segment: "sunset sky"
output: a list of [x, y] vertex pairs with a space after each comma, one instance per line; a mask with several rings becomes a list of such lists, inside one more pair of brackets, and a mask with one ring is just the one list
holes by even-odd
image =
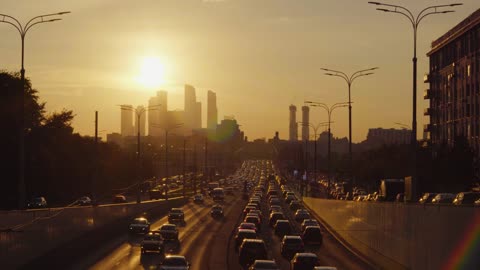
[[[120, 104], [147, 105], [148, 99], [161, 89], [169, 91], [169, 110], [183, 109], [183, 84], [192, 84], [197, 90], [197, 96], [202, 103], [203, 125], [206, 125], [206, 98], [208, 89], [217, 92], [219, 120], [225, 115], [234, 115], [249, 139], [272, 136], [279, 130], [281, 139], [288, 139], [288, 106], [294, 103], [298, 108], [297, 120], [301, 120], [301, 107], [305, 99], [331, 104], [348, 100], [347, 84], [339, 78], [324, 76], [321, 67], [341, 70], [350, 73], [362, 68], [381, 67], [374, 75], [357, 79], [352, 88], [353, 114], [353, 142], [365, 140], [369, 128], [401, 128], [395, 122], [411, 125], [413, 32], [410, 22], [400, 15], [380, 12], [363, 0], [140, 0], [133, 1], [101, 0], [54, 1], [50, 0], [1, 0], [0, 13], [14, 16], [24, 23], [34, 16], [67, 10], [73, 13], [61, 17], [62, 21], [34, 26], [26, 36], [25, 59], [26, 76], [30, 79], [50, 112], [71, 108], [76, 116], [74, 122], [75, 131], [85, 135], [92, 135], [94, 131], [94, 111], [99, 110], [99, 130], [104, 130], [103, 134], [120, 131]], [[455, 7], [455, 13], [430, 16], [420, 24], [418, 46], [418, 138], [423, 137], [423, 124], [429, 120], [422, 113], [428, 102], [423, 100], [423, 90], [428, 87], [423, 82], [423, 75], [428, 69], [428, 59], [425, 54], [429, 51], [431, 41], [439, 37], [480, 7], [479, 0], [465, 0], [463, 6]], [[0, 70], [19, 71], [21, 44], [18, 32], [8, 24], [0, 23]], [[332, 132], [338, 137], [348, 136], [348, 109], [337, 109], [333, 116]], [[382, 2], [407, 6], [416, 12], [429, 5], [448, 4], [455, 1], [411, 0], [397, 1], [387, 0]], [[312, 107], [311, 120], [312, 124], [327, 121], [326, 112]], [[145, 62], [151, 67], [157, 67], [159, 81], [143, 78], [149, 74], [142, 66]]]

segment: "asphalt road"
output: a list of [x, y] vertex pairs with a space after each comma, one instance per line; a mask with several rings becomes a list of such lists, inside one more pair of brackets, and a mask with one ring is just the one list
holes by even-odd
[[[246, 202], [239, 193], [237, 196], [227, 196], [224, 204], [225, 217], [221, 219], [213, 219], [210, 215], [210, 209], [213, 203], [210, 199], [206, 200], [204, 205], [196, 205], [191, 202], [184, 206], [186, 225], [179, 227], [179, 243], [167, 243], [167, 253], [184, 255], [191, 264], [190, 270], [243, 270], [238, 261], [238, 254], [234, 248], [234, 230], [241, 221], [241, 214]], [[128, 237], [126, 231], [125, 236], [95, 248], [91, 254], [86, 255], [81, 265], [77, 265], [74, 269], [156, 269], [162, 258], [159, 254], [151, 254], [141, 255], [139, 243], [143, 237]], [[317, 249], [307, 247], [307, 251], [316, 253], [323, 265], [335, 266], [340, 270], [357, 270], [370, 268], [350, 253], [324, 229], [324, 236], [323, 245]], [[290, 269], [289, 261], [280, 255], [280, 247], [281, 239], [275, 235], [267, 222], [268, 210], [265, 203], [262, 210], [264, 216], [261, 235], [267, 245], [269, 257], [275, 260], [282, 270]], [[295, 226], [295, 230], [298, 234], [300, 225], [293, 220], [293, 214], [283, 205], [284, 211]], [[168, 221], [165, 217], [154, 222], [151, 227], [152, 231]]]

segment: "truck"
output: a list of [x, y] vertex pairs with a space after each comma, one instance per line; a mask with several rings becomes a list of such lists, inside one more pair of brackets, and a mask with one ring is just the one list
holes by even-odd
[[405, 183], [404, 179], [382, 179], [380, 185], [379, 192], [379, 196], [381, 196], [384, 201], [395, 201], [396, 197], [399, 193], [404, 193], [405, 191]]
[[213, 201], [218, 202], [223, 202], [224, 200], [225, 195], [224, 190], [223, 188], [215, 188], [211, 193], [213, 200]]

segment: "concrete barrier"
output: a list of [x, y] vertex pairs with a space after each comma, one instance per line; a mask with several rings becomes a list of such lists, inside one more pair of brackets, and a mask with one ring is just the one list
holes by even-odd
[[[28, 219], [26, 225], [15, 231], [5, 232], [0, 232], [0, 265], [2, 269], [17, 269], [40, 257], [44, 256], [52, 250], [61, 248], [64, 245], [68, 245], [72, 240], [84, 238], [91, 238], [99, 240], [89, 236], [95, 235], [95, 231], [101, 230], [110, 227], [118, 229], [119, 225], [127, 231], [126, 221], [131, 218], [146, 212], [154, 215], [165, 212], [171, 207], [179, 206], [185, 204], [185, 199], [181, 198], [176, 198], [168, 201], [156, 201], [115, 205], [106, 205], [95, 207], [67, 208], [63, 209], [48, 209], [40, 211], [35, 211], [36, 217], [42, 216], [42, 219], [37, 219], [32, 223]], [[18, 220], [23, 219], [29, 215], [24, 213], [14, 217]]]
[[[416, 269], [427, 270], [450, 269], [444, 267], [450, 264], [463, 245], [468, 245], [468, 241], [474, 242], [480, 236], [467, 236], [473, 226], [479, 226], [480, 214], [480, 208], [470, 207], [441, 206], [413, 204], [360, 202], [331, 200], [303, 197], [304, 203], [335, 231], [339, 236], [355, 249], [367, 257], [382, 269]], [[460, 269], [480, 269], [480, 257], [477, 253], [476, 258], [470, 258], [469, 267]], [[480, 243], [476, 243], [478, 251]]]

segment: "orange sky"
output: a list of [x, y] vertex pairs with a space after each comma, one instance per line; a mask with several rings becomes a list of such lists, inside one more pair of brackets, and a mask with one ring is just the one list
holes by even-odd
[[[147, 88], [138, 82], [142, 58], [157, 57], [164, 65], [164, 84], [159, 88], [169, 91], [169, 109], [183, 109], [183, 85], [187, 83], [195, 86], [202, 105], [204, 126], [206, 109], [206, 92], [211, 89], [217, 93], [219, 119], [223, 119], [223, 115], [234, 115], [249, 138], [272, 137], [278, 130], [282, 139], [288, 138], [288, 106], [292, 103], [299, 107], [308, 99], [329, 103], [347, 101], [347, 86], [341, 79], [322, 75], [321, 66], [348, 72], [375, 66], [381, 67], [375, 75], [357, 79], [352, 88], [353, 112], [353, 142], [365, 140], [368, 128], [385, 127], [398, 127], [395, 122], [411, 125], [411, 82], [413, 41], [411, 25], [402, 15], [381, 13], [365, 1], [351, 0], [223, 0], [141, 0], [133, 1], [95, 0], [71, 1], [1, 0], [0, 13], [11, 15], [24, 22], [36, 15], [68, 10], [73, 13], [63, 16], [63, 21], [35, 26], [27, 35], [25, 53], [26, 73], [38, 90], [42, 101], [47, 102], [47, 111], [70, 109], [77, 115], [73, 124], [76, 131], [86, 135], [94, 134], [94, 111], [99, 110], [100, 128], [104, 133], [119, 132], [120, 124], [118, 104], [145, 105], [157, 89]], [[430, 43], [480, 7], [478, 0], [467, 0], [451, 14], [436, 15], [426, 18], [420, 26], [418, 45], [418, 137], [423, 136], [423, 124], [429, 120], [423, 116], [423, 110], [428, 104], [423, 98], [423, 74], [427, 71], [428, 59], [425, 55], [429, 49]], [[20, 37], [13, 27], [0, 23], [0, 69], [14, 71], [20, 69]], [[336, 137], [348, 136], [348, 111], [339, 109], [334, 112], [332, 131]], [[445, 1], [410, 0], [406, 1], [386, 1], [392, 4], [401, 4], [417, 11], [426, 6], [453, 2]], [[311, 123], [327, 121], [325, 111], [311, 109]]]

